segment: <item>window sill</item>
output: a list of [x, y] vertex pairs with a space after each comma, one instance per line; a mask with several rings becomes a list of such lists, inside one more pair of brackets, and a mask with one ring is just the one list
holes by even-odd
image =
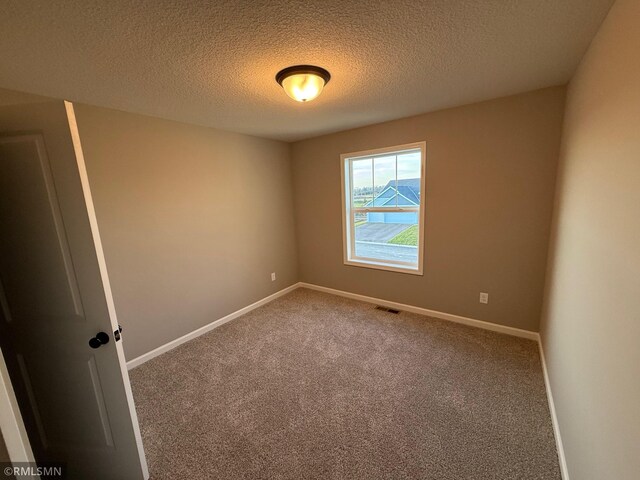
[[380, 262], [348, 259], [344, 261], [344, 265], [365, 268], [381, 270], [407, 274], [423, 276], [423, 271], [421, 267], [408, 267]]

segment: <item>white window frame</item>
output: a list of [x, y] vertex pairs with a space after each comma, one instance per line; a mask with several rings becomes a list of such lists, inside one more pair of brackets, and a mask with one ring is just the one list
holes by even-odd
[[[418, 275], [423, 275], [424, 249], [424, 227], [426, 163], [426, 142], [419, 142], [370, 150], [342, 154], [340, 157], [342, 194], [343, 253], [343, 264], [348, 265]], [[420, 150], [421, 155], [420, 178], [420, 204], [416, 207], [353, 207], [352, 202], [352, 160], [365, 159], [386, 156], [391, 153], [401, 153], [409, 150]], [[419, 233], [418, 246], [418, 258], [417, 265], [413, 263], [362, 257], [355, 256], [355, 213], [370, 213], [371, 212], [417, 212]]]

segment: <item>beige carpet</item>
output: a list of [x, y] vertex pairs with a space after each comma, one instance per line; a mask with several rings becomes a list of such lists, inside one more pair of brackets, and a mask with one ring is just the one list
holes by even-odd
[[404, 312], [396, 315], [376, 310], [371, 305], [301, 288], [131, 371], [131, 378], [152, 479], [449, 479], [561, 479], [537, 346], [533, 342]]

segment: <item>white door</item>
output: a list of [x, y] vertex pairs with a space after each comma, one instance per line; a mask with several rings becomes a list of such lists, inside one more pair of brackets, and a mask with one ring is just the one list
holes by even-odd
[[116, 318], [72, 104], [54, 101], [44, 103], [0, 107], [0, 332], [1, 346], [35, 457], [38, 462], [64, 462], [67, 467], [67, 479], [144, 479], [148, 475]]

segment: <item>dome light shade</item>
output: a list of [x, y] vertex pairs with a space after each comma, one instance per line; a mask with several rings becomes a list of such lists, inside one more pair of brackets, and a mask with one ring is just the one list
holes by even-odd
[[306, 102], [312, 100], [318, 96], [331, 77], [328, 71], [319, 67], [307, 65], [300, 65], [286, 68], [280, 71], [276, 76], [276, 80], [282, 87], [288, 96], [293, 99], [300, 102]]

